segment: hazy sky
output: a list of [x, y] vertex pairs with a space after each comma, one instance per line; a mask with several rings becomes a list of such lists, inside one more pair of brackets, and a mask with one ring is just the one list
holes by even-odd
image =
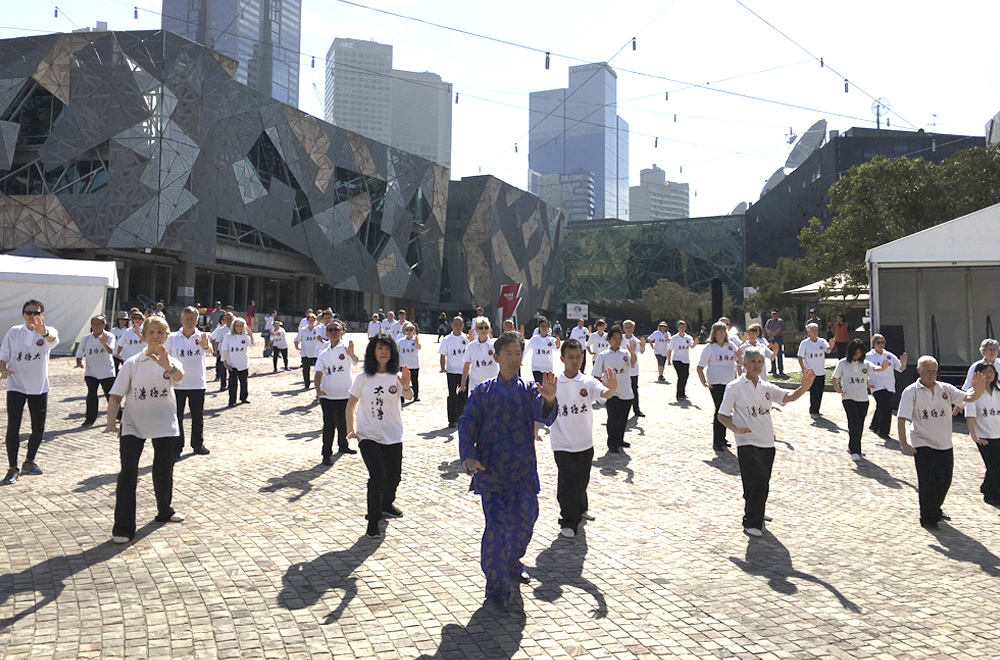
[[[739, 201], [755, 202], [765, 181], [787, 158], [789, 130], [799, 135], [820, 118], [828, 120], [828, 128], [842, 131], [854, 126], [874, 127], [873, 96], [889, 100], [891, 128], [983, 135], [985, 123], [1000, 110], [1000, 46], [989, 28], [996, 23], [996, 4], [990, 0], [955, 0], [946, 3], [762, 0], [575, 1], [367, 0], [354, 5], [336, 0], [304, 0], [300, 108], [322, 118], [322, 107], [312, 85], [324, 92], [323, 60], [334, 37], [369, 39], [393, 45], [395, 68], [435, 72], [454, 85], [461, 98], [453, 108], [453, 179], [488, 172], [524, 189], [527, 178], [528, 93], [567, 85], [567, 67], [586, 61], [608, 61], [618, 72], [618, 112], [630, 125], [630, 184], [637, 185], [639, 170], [657, 163], [671, 180], [691, 184], [693, 217], [728, 213]], [[45, 32], [67, 31], [103, 20], [114, 30], [155, 29], [160, 26], [160, 0], [38, 0], [26, 3], [5, 0], [0, 38], [32, 35], [21, 28]], [[544, 54], [373, 11], [367, 6], [551, 52], [551, 69], [544, 70]], [[849, 93], [844, 93], [844, 77], [851, 81]]]

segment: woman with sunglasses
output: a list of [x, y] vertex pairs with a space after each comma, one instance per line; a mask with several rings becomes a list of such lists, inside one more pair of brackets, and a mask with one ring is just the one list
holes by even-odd
[[499, 366], [494, 356], [494, 347], [495, 341], [491, 335], [491, 326], [488, 319], [482, 318], [474, 327], [478, 336], [466, 347], [460, 391], [469, 392], [481, 383], [496, 377], [499, 373]]
[[415, 325], [410, 322], [405, 322], [402, 326], [402, 334], [396, 339], [400, 357], [400, 364], [407, 367], [410, 372], [414, 403], [419, 400], [419, 351], [421, 347]]
[[136, 310], [132, 312], [130, 317], [132, 325], [122, 333], [120, 340], [116, 343], [115, 356], [120, 362], [124, 362], [143, 351], [145, 347], [145, 343], [142, 338], [142, 329], [145, 319], [141, 312]]

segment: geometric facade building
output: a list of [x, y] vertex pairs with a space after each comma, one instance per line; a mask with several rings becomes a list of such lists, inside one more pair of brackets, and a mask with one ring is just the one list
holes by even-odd
[[448, 188], [447, 169], [428, 161], [326, 123], [233, 80], [237, 62], [168, 31], [54, 34], [0, 41], [0, 250], [8, 251], [30, 243], [68, 257], [118, 260], [123, 271], [121, 299], [161, 298], [178, 305], [222, 299], [239, 306], [254, 298], [258, 306], [298, 311], [319, 302], [355, 316], [396, 300], [432, 303], [438, 299]]
[[661, 279], [667, 279], [698, 293], [709, 290], [713, 278], [720, 278], [726, 291], [738, 306], [742, 305], [745, 281], [744, 240], [744, 219], [742, 214], [638, 223], [602, 220], [568, 225], [561, 242], [560, 259], [559, 304], [592, 301], [618, 302], [638, 299], [646, 288], [652, 287]]
[[559, 254], [565, 221], [561, 211], [532, 194], [514, 187], [492, 176], [484, 175], [464, 178], [450, 183], [441, 301], [444, 308], [467, 310], [481, 305], [494, 322], [501, 286], [519, 282], [521, 302], [516, 313], [524, 321], [537, 311], [550, 312], [555, 309], [557, 288], [559, 281]]

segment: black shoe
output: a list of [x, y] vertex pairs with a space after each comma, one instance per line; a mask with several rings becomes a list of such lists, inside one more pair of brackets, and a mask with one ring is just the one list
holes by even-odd
[[236, 406], [236, 403], [234, 402], [229, 402], [227, 406], [228, 408], [232, 408]]
[[384, 518], [389, 519], [401, 518], [403, 516], [403, 512], [400, 509], [393, 505], [389, 505], [388, 507], [383, 508], [382, 513]]
[[83, 427], [89, 427], [95, 424], [96, 423], [96, 419], [94, 420], [84, 420], [81, 425]]
[[414, 402], [418, 402], [420, 401], [419, 397], [414, 397], [412, 401]]
[[640, 417], [645, 417], [645, 414], [641, 412], [636, 412], [635, 415], [635, 417], [639, 418]]
[[509, 608], [509, 598], [493, 597], [489, 597], [484, 602], [483, 607], [484, 611], [496, 614], [500, 614], [508, 612]]
[[325, 456], [322, 460], [322, 464], [327, 466], [331, 466], [334, 464], [334, 460], [332, 456]]
[[192, 450], [193, 453], [199, 455], [207, 455], [211, 453], [210, 450], [202, 445], [203, 446], [193, 447]]
[[225, 391], [229, 388], [225, 385], [221, 385], [218, 391], [221, 392]]
[[338, 448], [338, 453], [347, 454], [358, 454], [357, 450], [352, 449], [348, 448], [344, 447], [346, 448]]
[[249, 400], [250, 399], [243, 399], [242, 401], [241, 399], [241, 404], [246, 404], [250, 403]]
[[621, 453], [621, 448], [617, 447], [612, 447], [607, 450], [611, 453]]
[[939, 519], [942, 521], [952, 521], [951, 517], [946, 514], [942, 512]]
[[367, 527], [366, 534], [367, 537], [373, 539], [377, 539], [381, 538], [381, 535], [379, 527], [378, 522], [369, 522]]
[[940, 529], [938, 523], [931, 523], [921, 522], [920, 524], [922, 528], [932, 531], [937, 531]]
[[631, 444], [627, 442], [623, 442], [620, 446], [623, 448], [630, 448], [631, 446]]

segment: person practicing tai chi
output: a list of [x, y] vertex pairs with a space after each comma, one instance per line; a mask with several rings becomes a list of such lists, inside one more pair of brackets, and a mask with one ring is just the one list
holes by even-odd
[[170, 334], [165, 344], [166, 350], [181, 362], [185, 377], [174, 388], [176, 398], [179, 433], [178, 453], [182, 453], [184, 441], [183, 419], [185, 404], [189, 404], [191, 417], [191, 436], [190, 443], [194, 454], [203, 455], [210, 454], [210, 450], [204, 445], [204, 405], [207, 385], [206, 378], [206, 357], [212, 351], [208, 334], [197, 330], [198, 309], [194, 307], [185, 307], [181, 314], [181, 330]]
[[316, 395], [321, 405], [323, 422], [321, 455], [323, 465], [330, 465], [334, 464], [333, 451], [334, 432], [337, 433], [338, 453], [347, 454], [354, 454], [358, 452], [350, 448], [347, 438], [347, 408], [353, 381], [352, 366], [358, 363], [353, 340], [344, 343], [344, 324], [334, 321], [325, 326], [330, 346], [320, 352], [315, 368], [315, 383]]
[[568, 538], [575, 538], [581, 519], [594, 520], [595, 516], [590, 511], [587, 491], [594, 452], [593, 433], [593, 403], [600, 399], [607, 399], [616, 393], [617, 377], [613, 369], [605, 368], [603, 383], [582, 372], [585, 352], [582, 343], [575, 339], [569, 339], [561, 345], [561, 357], [565, 372], [557, 378], [556, 396], [559, 402], [556, 419], [551, 428], [550, 441], [558, 471], [557, 497], [560, 507], [560, 534]]
[[523, 341], [517, 333], [505, 332], [494, 342], [495, 356], [499, 365], [499, 376], [474, 387], [459, 423], [459, 452], [463, 469], [473, 477], [469, 489], [481, 496], [486, 523], [481, 546], [481, 565], [486, 578], [486, 605], [492, 608], [506, 609], [511, 596], [511, 578], [526, 582], [531, 579], [521, 561], [531, 539], [538, 512], [539, 483], [535, 445], [535, 423], [551, 425], [557, 417], [556, 378], [552, 372], [544, 373], [541, 384], [523, 380], [518, 374], [522, 359]]
[[861, 451], [861, 438], [869, 404], [870, 378], [875, 371], [882, 371], [890, 367], [887, 365], [876, 367], [865, 359], [865, 346], [861, 339], [852, 339], [845, 350], [845, 357], [839, 360], [832, 377], [834, 388], [841, 395], [848, 423], [848, 431], [849, 435], [848, 450], [853, 461], [858, 463], [863, 455]]
[[[616, 324], [606, 334], [610, 346], [595, 357], [593, 371], [594, 377], [600, 380], [604, 379], [609, 368], [616, 375], [616, 388], [612, 396], [606, 398], [607, 418], [607, 446], [610, 453], [621, 453], [622, 449], [630, 447], [630, 443], [623, 441], [633, 394], [630, 375], [630, 364], [638, 359], [633, 344], [623, 349], [623, 329]], [[610, 382], [604, 380], [604, 385], [610, 388]]]
[[810, 392], [810, 402], [809, 413], [813, 416], [821, 416], [820, 410], [825, 384], [825, 364], [826, 356], [835, 348], [826, 339], [819, 337], [820, 326], [816, 323], [811, 322], [806, 325], [808, 336], [800, 342], [797, 354], [800, 367], [803, 372], [809, 369], [813, 370], [817, 376], [813, 383]]
[[91, 318], [91, 332], [84, 336], [79, 343], [76, 353], [76, 368], [85, 368], [84, 376], [87, 387], [86, 411], [83, 426], [92, 426], [97, 420], [99, 407], [98, 388], [102, 389], [106, 399], [115, 380], [115, 367], [113, 355], [115, 340], [114, 334], [106, 330], [106, 318], [102, 315]]
[[765, 354], [762, 347], [751, 347], [743, 354], [745, 373], [726, 386], [717, 419], [725, 428], [733, 432], [737, 448], [737, 455], [744, 492], [745, 510], [743, 521], [744, 532], [750, 537], [761, 537], [764, 522], [768, 519], [765, 510], [775, 453], [775, 439], [771, 413], [772, 404], [784, 405], [800, 398], [809, 388], [816, 376], [811, 369], [803, 373], [801, 386], [792, 393], [760, 378], [765, 368]]
[[974, 373], [984, 372], [987, 383], [983, 394], [976, 402], [965, 405], [965, 415], [970, 436], [977, 446], [985, 465], [986, 471], [980, 490], [986, 503], [1000, 508], [1000, 389], [995, 363], [980, 363], [974, 367]]

